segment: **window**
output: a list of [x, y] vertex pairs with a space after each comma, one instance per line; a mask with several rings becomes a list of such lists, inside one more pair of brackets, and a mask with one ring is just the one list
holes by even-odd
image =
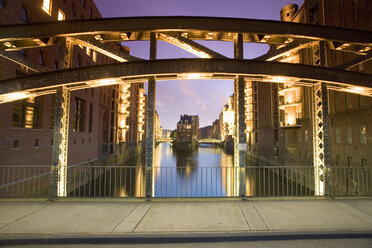
[[54, 70], [58, 70], [58, 61], [54, 61]]
[[82, 6], [85, 7], [86, 7], [86, 0], [82, 0]]
[[305, 130], [305, 142], [308, 142], [308, 130]]
[[72, 11], [73, 16], [76, 16], [76, 5], [74, 1], [73, 0], [71, 8], [71, 13]]
[[97, 55], [96, 51], [93, 51], [92, 55], [93, 53], [93, 61], [96, 62], [97, 60]]
[[46, 53], [42, 50], [39, 51], [38, 63], [43, 66], [47, 65], [46, 64]]
[[13, 140], [13, 149], [18, 149], [19, 147], [19, 140]]
[[351, 127], [352, 126], [348, 125], [346, 127], [346, 134], [347, 138], [346, 140], [347, 144], [351, 144], [352, 142], [352, 132]]
[[361, 124], [360, 127], [360, 143], [363, 144], [367, 144], [367, 135], [366, 124]]
[[49, 15], [51, 15], [51, 0], [43, 0], [43, 4], [42, 9]]
[[13, 106], [12, 121], [12, 126], [14, 127], [27, 128], [40, 128], [41, 126], [41, 102], [42, 102], [40, 97], [35, 97], [37, 98], [29, 98], [27, 99], [14, 102]]
[[25, 5], [23, 3], [21, 10], [21, 15], [20, 19], [21, 23], [28, 23], [30, 20], [30, 12], [29, 8]]
[[339, 127], [335, 127], [335, 138], [336, 144], [340, 144], [340, 128]]
[[34, 147], [37, 148], [39, 148], [39, 139], [35, 139]]
[[92, 131], [93, 123], [93, 105], [94, 104], [90, 103], [89, 116], [89, 133], [93, 132]]
[[66, 20], [65, 19], [65, 15], [59, 8], [58, 13], [58, 21]]
[[92, 18], [93, 16], [93, 11], [91, 7], [89, 7], [89, 17]]
[[86, 47], [86, 53], [89, 57], [90, 55], [91, 52], [89, 51], [91, 51], [89, 47]]
[[77, 97], [75, 98], [74, 107], [74, 126], [73, 130], [77, 132], [84, 132], [85, 128], [85, 119], [86, 103], [85, 101]]

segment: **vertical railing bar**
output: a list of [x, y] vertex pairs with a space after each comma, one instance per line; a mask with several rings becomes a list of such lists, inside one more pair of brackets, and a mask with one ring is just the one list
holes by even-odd
[[12, 191], [12, 197], [14, 197], [15, 185], [15, 169], [17, 168], [13, 168], [13, 178], [12, 182], [13, 180]]
[[360, 195], [360, 168], [357, 168], [357, 172], [358, 178], [357, 182], [358, 186], [357, 185], [358, 190], [357, 194]]
[[[119, 169], [119, 197], [121, 197], [121, 194], [120, 194], [122, 187], [122, 168], [124, 167], [120, 166]], [[123, 195], [124, 197], [125, 195], [125, 191]]]
[[289, 185], [288, 179], [289, 175], [289, 168], [286, 168], [286, 172], [287, 184], [287, 194], [285, 195], [289, 196], [289, 187], [288, 189]]
[[217, 188], [218, 190], [217, 181], [217, 167], [215, 167], [215, 173], [216, 177], [215, 180], [216, 178], [215, 182], [216, 194], [215, 196], [217, 197], [218, 196], [218, 192]]
[[108, 169], [109, 179], [109, 185], [106, 186], [108, 186], [108, 190], [109, 194], [108, 192], [108, 197], [112, 197], [112, 169], [111, 165]]
[[92, 175], [91, 177], [92, 173], [92, 167], [89, 167], [89, 171], [88, 176], [89, 177], [88, 180], [88, 197], [92, 197], [91, 194], [91, 181]]
[[198, 176], [199, 172], [198, 174], [199, 167], [197, 167], [196, 170], [196, 186], [195, 191], [196, 193], [195, 195], [197, 198], [198, 194]]
[[296, 196], [298, 196], [298, 186], [297, 188], [298, 182], [298, 172], [297, 168], [293, 168], [295, 169], [295, 186], [296, 190], [295, 188]]
[[93, 169], [94, 173], [93, 174], [93, 181], [94, 179], [93, 184], [93, 188], [94, 194], [93, 192], [94, 197], [97, 197], [97, 178], [101, 178], [99, 177], [97, 177], [97, 169], [95, 166]]
[[7, 171], [8, 172], [7, 175], [8, 173], [7, 177], [7, 181], [6, 185], [7, 185], [6, 189], [7, 193], [6, 193], [8, 197], [9, 193], [9, 188], [10, 174], [10, 169], [8, 166]]
[[32, 178], [33, 178], [32, 196], [35, 197], [35, 185], [36, 175], [35, 177], [36, 172], [34, 171], [36, 171], [36, 167], [33, 167], [33, 174]]
[[83, 182], [84, 186], [84, 190], [83, 191], [84, 197], [86, 197], [86, 191], [87, 177], [87, 167], [82, 168], [84, 169], [84, 181]]
[[[21, 184], [23, 184], [23, 188], [22, 191], [25, 197], [25, 188], [26, 174], [27, 167], [23, 167], [23, 180], [22, 178], [23, 183]], [[18, 189], [19, 191], [19, 186]], [[20, 167], [19, 169], [21, 169]], [[20, 172], [19, 174], [21, 174]]]
[[117, 166], [115, 166], [114, 169], [114, 181], [113, 190], [114, 192], [113, 195], [114, 193], [113, 197], [117, 197]]
[[168, 197], [168, 167], [165, 167], [166, 175], [165, 179], [166, 179], [165, 189], [166, 193], [166, 197]]
[[170, 172], [171, 170], [170, 176], [171, 174], [170, 179], [170, 185], [171, 185], [170, 190], [171, 192], [170, 191], [170, 196], [173, 197], [173, 182], [172, 177], [173, 179], [173, 174], [172, 169], [174, 168], [170, 167]]
[[107, 185], [107, 169], [105, 166], [104, 171], [104, 197], [107, 197], [107, 187], [106, 189]]

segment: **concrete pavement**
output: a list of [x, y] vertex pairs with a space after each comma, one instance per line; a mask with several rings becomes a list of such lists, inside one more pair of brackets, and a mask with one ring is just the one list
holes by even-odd
[[96, 200], [59, 200], [55, 201], [37, 200], [0, 200], [0, 243], [10, 238], [32, 237], [49, 235], [56, 236], [72, 235], [77, 236], [81, 235], [128, 236], [190, 234], [202, 234], [215, 235], [241, 233], [249, 235], [274, 232], [300, 232], [304, 233], [317, 232], [363, 232], [372, 235], [372, 198], [356, 199], [321, 199], [309, 198], [307, 199], [256, 199], [244, 201], [238, 200], [206, 200], [152, 201]]

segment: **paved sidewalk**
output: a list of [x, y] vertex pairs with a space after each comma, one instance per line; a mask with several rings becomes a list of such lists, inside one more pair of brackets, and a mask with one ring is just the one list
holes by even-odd
[[144, 201], [92, 200], [60, 200], [56, 201], [34, 200], [0, 200], [0, 239], [5, 239], [12, 236], [63, 235], [144, 235], [158, 234], [165, 235], [192, 233], [229, 233], [280, 232], [300, 231], [304, 232], [323, 231], [349, 232], [362, 231], [372, 234], [372, 199], [341, 199], [337, 200], [325, 199], [268, 199], [243, 201], [239, 200], [193, 201], [156, 201], [148, 202]]

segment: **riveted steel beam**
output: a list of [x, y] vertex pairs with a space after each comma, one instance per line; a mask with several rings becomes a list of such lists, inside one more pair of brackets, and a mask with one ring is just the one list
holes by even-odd
[[[372, 46], [372, 31], [366, 31], [336, 28], [315, 25], [274, 21], [249, 19], [205, 17], [166, 16], [168, 17], [138, 17], [116, 18], [88, 20], [74, 20], [44, 23], [40, 23], [0, 26], [0, 42], [12, 41], [21, 39], [32, 38], [61, 37], [91, 34], [92, 35], [100, 35], [112, 33], [118, 33], [120, 34], [138, 32], [186, 32], [192, 34], [190, 37], [198, 37], [198, 39], [213, 40], [221, 40], [221, 35], [209, 35], [212, 33], [220, 33], [227, 34], [224, 40], [229, 41], [233, 41], [233, 35], [228, 35], [233, 33], [252, 34], [257, 34], [264, 37], [268, 35], [272, 37], [274, 36], [297, 39], [309, 39], [315, 41], [333, 41], [351, 44], [360, 44], [368, 46]], [[149, 39], [149, 35], [142, 35], [135, 39]], [[252, 40], [242, 40], [248, 43]], [[259, 42], [265, 42], [261, 38]], [[270, 42], [269, 37], [266, 42]]]
[[[235, 130], [234, 145], [234, 166], [237, 166], [239, 168], [238, 179], [239, 177], [237, 188], [237, 195], [241, 197], [245, 197], [246, 193], [246, 180], [245, 159], [245, 155], [247, 146], [246, 141], [245, 104], [245, 80], [244, 76], [237, 76], [234, 81], [234, 101], [235, 123]], [[234, 59], [243, 59], [243, 34], [236, 34], [234, 42]]]
[[372, 50], [365, 55], [361, 55], [358, 58], [345, 63], [337, 66], [334, 66], [333, 69], [342, 70], [350, 69], [351, 67], [356, 66], [365, 62], [372, 59]]
[[[147, 108], [147, 117], [146, 140], [146, 199], [154, 196], [154, 189], [153, 182], [154, 184], [153, 175], [153, 167], [154, 159], [155, 153], [154, 155], [155, 141], [155, 122], [156, 100], [156, 82], [155, 77], [150, 77], [148, 83]], [[155, 60], [157, 55], [157, 40], [156, 33], [151, 33], [150, 46], [150, 60]]]
[[123, 52], [117, 50], [111, 47], [107, 44], [102, 43], [97, 40], [94, 36], [78, 36], [71, 38], [75, 44], [87, 47], [100, 53], [116, 60], [120, 62], [137, 61], [142, 61], [143, 59], [133, 56]]
[[333, 89], [337, 88], [341, 91], [350, 92], [368, 96], [372, 96], [372, 75], [350, 71], [341, 71], [328, 68], [298, 64], [245, 60], [219, 59], [170, 59], [168, 60], [154, 60], [103, 65], [87, 67], [76, 69], [56, 71], [32, 75], [26, 77], [9, 79], [0, 81], [0, 102], [7, 102], [22, 99], [21, 96], [36, 94], [48, 94], [60, 86], [65, 86], [72, 90], [103, 86], [109, 84], [119, 84], [122, 80], [129, 81], [138, 82], [153, 76], [158, 80], [165, 79], [185, 79], [190, 74], [204, 76], [203, 78], [219, 78], [234, 79], [236, 75], [241, 75], [254, 81], [277, 82], [278, 77], [290, 78], [296, 85], [313, 86], [314, 82], [324, 82], [328, 85], [332, 85]]
[[0, 50], [0, 56], [8, 60], [18, 64], [22, 66], [27, 68], [29, 70], [36, 72], [47, 72], [52, 70], [34, 63], [24, 58], [16, 53], [12, 52], [8, 52], [3, 50]]
[[[329, 178], [330, 156], [329, 133], [328, 99], [327, 86], [324, 82], [318, 82], [313, 87], [312, 102], [313, 100], [313, 113], [312, 117], [313, 125], [313, 155], [315, 191], [315, 195], [321, 196], [329, 194]], [[325, 61], [325, 46], [324, 42], [321, 42], [313, 46], [313, 64], [319, 66], [326, 66]]]
[[[51, 170], [52, 174], [52, 197], [67, 197], [67, 172], [68, 150], [68, 141], [70, 98], [70, 89], [64, 86], [61, 86], [56, 89], [55, 102], [54, 129], [53, 143], [52, 164]], [[59, 40], [60, 44], [60, 57], [59, 66], [63, 64], [65, 68], [71, 68], [73, 52], [73, 43], [70, 39], [66, 39]]]
[[184, 37], [181, 33], [171, 32], [167, 32], [169, 33], [159, 33], [159, 37], [160, 39], [175, 45], [198, 56], [202, 58], [226, 58], [226, 57], [202, 45], [194, 41]]
[[279, 59], [283, 57], [287, 57], [296, 52], [299, 50], [303, 49], [310, 46], [312, 42], [308, 41], [304, 41], [302, 42], [292, 42], [285, 46], [270, 52], [259, 57], [255, 58], [256, 60], [267, 61], [274, 61]]

